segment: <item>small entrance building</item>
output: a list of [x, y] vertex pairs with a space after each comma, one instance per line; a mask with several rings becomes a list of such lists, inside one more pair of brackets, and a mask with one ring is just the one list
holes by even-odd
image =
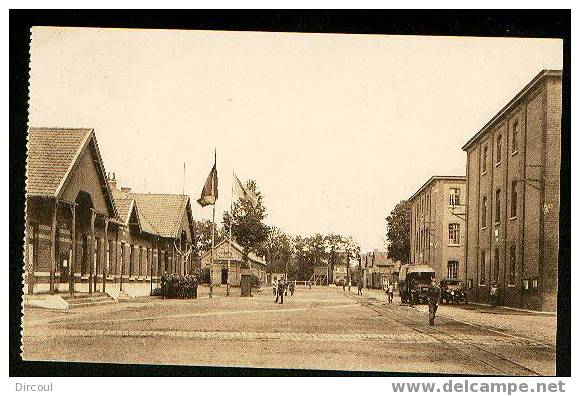
[[[212, 282], [214, 285], [227, 284], [229, 279], [229, 286], [240, 286], [241, 278], [241, 271], [243, 260], [243, 247], [233, 241], [229, 244], [229, 239], [224, 239], [214, 247], [213, 267], [211, 266], [212, 260], [211, 250], [204, 253], [201, 257], [201, 264], [202, 268], [212, 268]], [[250, 252], [248, 256], [248, 264], [254, 275], [259, 279], [262, 284], [267, 284], [267, 279], [266, 264], [265, 260]]]

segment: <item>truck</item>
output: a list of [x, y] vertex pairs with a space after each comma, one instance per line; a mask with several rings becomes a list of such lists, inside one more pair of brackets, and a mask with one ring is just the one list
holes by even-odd
[[428, 292], [432, 280], [435, 276], [435, 270], [430, 266], [423, 264], [403, 264], [399, 270], [399, 292], [402, 304], [412, 304], [425, 303], [427, 302]]

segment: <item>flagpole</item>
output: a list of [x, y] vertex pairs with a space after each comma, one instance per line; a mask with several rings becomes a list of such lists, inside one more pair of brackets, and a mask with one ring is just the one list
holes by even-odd
[[[211, 254], [210, 277], [209, 298], [212, 298], [213, 294], [213, 275], [214, 259], [215, 237], [215, 211], [216, 199], [212, 206], [212, 241]], [[217, 150], [218, 149], [214, 148], [214, 168], [217, 164]], [[213, 187], [217, 190], [217, 185]], [[215, 191], [214, 189], [211, 190]]]
[[229, 234], [229, 244], [228, 257], [227, 268], [228, 272], [227, 279], [227, 284], [226, 293], [229, 297], [229, 286], [230, 266], [231, 256], [232, 238], [232, 234], [233, 212], [233, 207], [234, 185], [234, 170], [232, 167], [232, 175], [231, 192], [230, 211]]

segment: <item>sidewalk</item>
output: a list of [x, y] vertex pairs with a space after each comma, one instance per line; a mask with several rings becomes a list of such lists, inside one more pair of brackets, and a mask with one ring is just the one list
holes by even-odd
[[[452, 305], [440, 304], [436, 316], [455, 320], [467, 324], [531, 339], [550, 346], [556, 346], [557, 315], [548, 315], [545, 313], [510, 309], [502, 307], [494, 308], [490, 306], [470, 304], [466, 305]], [[364, 289], [363, 294], [367, 296], [387, 301], [387, 297], [383, 290]], [[415, 309], [419, 311], [427, 313], [428, 309], [427, 305], [416, 305]], [[401, 304], [398, 295], [395, 295], [394, 303]]]

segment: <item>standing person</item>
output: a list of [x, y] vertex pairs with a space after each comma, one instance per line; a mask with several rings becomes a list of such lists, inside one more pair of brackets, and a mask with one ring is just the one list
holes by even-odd
[[349, 278], [348, 285], [348, 289], [349, 293], [351, 290], [351, 286], [352, 282]]
[[428, 295], [429, 317], [429, 325], [434, 325], [435, 316], [438, 306], [439, 301], [441, 297], [441, 290], [436, 281], [436, 278], [432, 278], [431, 286], [429, 288]]
[[498, 288], [497, 283], [498, 282], [494, 281], [490, 289], [490, 294], [492, 306], [494, 307], [498, 305]]
[[357, 295], [362, 295], [362, 292], [363, 284], [362, 280], [359, 280], [358, 283], [358, 290]]
[[293, 296], [295, 289], [295, 281], [292, 281], [289, 286], [290, 290], [291, 296]]
[[343, 281], [342, 283], [343, 291], [347, 290], [346, 289], [346, 281]]
[[389, 283], [387, 287], [388, 301], [390, 303], [392, 303], [394, 295], [394, 287], [392, 283]]
[[275, 278], [272, 282], [273, 292], [273, 296], [275, 296], [277, 292], [277, 281]]
[[283, 304], [284, 291], [285, 285], [285, 281], [284, 283], [282, 279], [278, 282], [276, 301], [274, 302], [278, 303], [278, 299], [280, 299], [280, 304]]

